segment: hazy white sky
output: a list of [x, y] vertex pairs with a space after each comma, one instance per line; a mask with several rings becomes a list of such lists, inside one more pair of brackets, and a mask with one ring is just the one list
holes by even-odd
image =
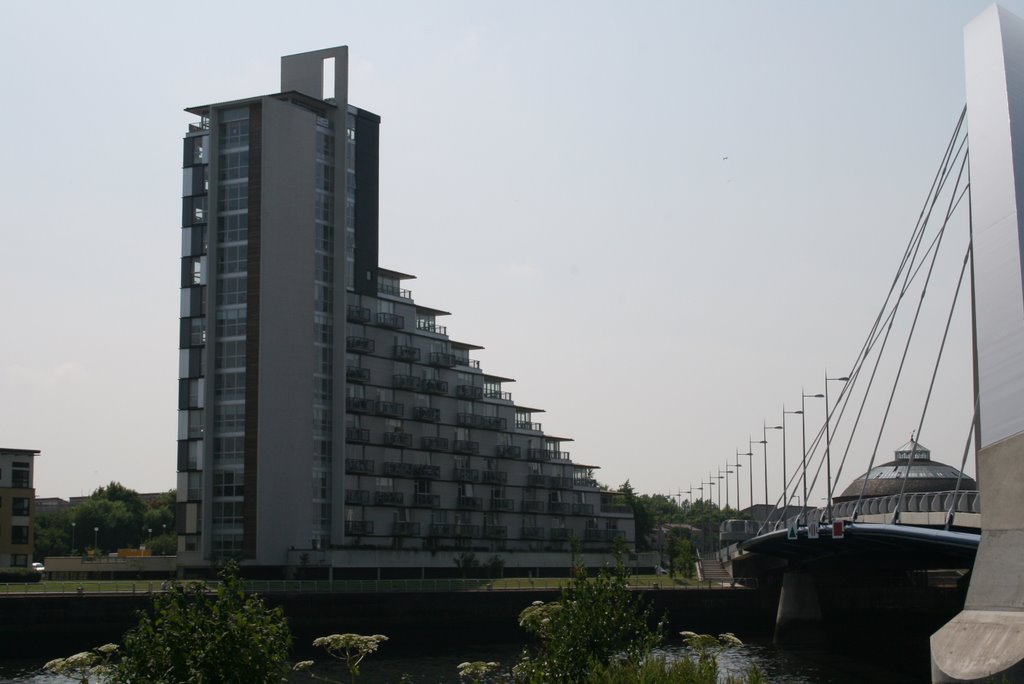
[[[191, 118], [183, 107], [277, 91], [280, 56], [340, 44], [350, 45], [350, 102], [381, 115], [381, 265], [419, 276], [409, 284], [417, 302], [454, 312], [445, 322], [453, 338], [487, 347], [476, 355], [486, 371], [518, 379], [510, 388], [517, 402], [548, 409], [539, 419], [549, 433], [574, 437], [573, 459], [600, 466], [599, 479], [614, 486], [628, 479], [642, 492], [676, 493], [715, 470], [800, 399], [801, 386], [819, 393], [826, 365], [835, 376], [847, 372], [883, 298], [964, 99], [962, 27], [989, 4], [987, 0], [786, 2], [519, 2], [17, 3], [6, 7], [0, 27], [5, 153], [0, 172], [3, 333], [0, 337], [0, 446], [42, 449], [35, 480], [38, 495], [66, 497], [88, 492], [112, 479], [146, 492], [174, 487], [175, 455], [181, 139]], [[940, 461], [959, 462], [971, 411], [967, 317], [961, 314], [922, 440]], [[887, 458], [917, 425], [925, 370], [898, 402], [881, 447]], [[850, 476], [866, 467], [877, 423], [865, 448], [851, 454]], [[799, 421], [790, 420], [789, 462], [799, 457]], [[820, 399], [807, 413], [809, 434], [824, 421]], [[768, 457], [777, 464], [781, 440], [772, 434]], [[952, 285], [958, 258], [950, 258], [942, 279]], [[1024, 15], [1024, 0], [1009, 0], [1004, 6]], [[942, 332], [932, 320], [924, 339]]]

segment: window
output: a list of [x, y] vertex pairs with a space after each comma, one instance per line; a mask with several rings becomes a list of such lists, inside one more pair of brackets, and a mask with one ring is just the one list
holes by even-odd
[[190, 346], [200, 346], [206, 343], [206, 321], [205, 317], [197, 317], [189, 319], [189, 342]]
[[[225, 122], [220, 124], [220, 144], [222, 149], [248, 146], [249, 142], [249, 122], [247, 118], [240, 118], [241, 116], [248, 117], [248, 110], [229, 110], [222, 113], [222, 121]], [[238, 119], [239, 120], [228, 121], [227, 117]]]
[[387, 477], [376, 477], [376, 491], [389, 492], [394, 491], [394, 482], [393, 478]]
[[219, 400], [245, 399], [245, 372], [230, 372], [228, 373], [219, 373], [216, 375], [215, 390], [215, 397]]
[[28, 563], [28, 556], [25, 554], [11, 554], [11, 567], [27, 567]]
[[218, 278], [217, 285], [217, 306], [225, 305], [244, 304], [247, 302], [247, 282], [246, 278], [233, 277], [235, 278]]
[[333, 226], [321, 223], [317, 223], [315, 227], [315, 248], [327, 253], [333, 253], [334, 249], [334, 230]]
[[218, 210], [221, 212], [246, 210], [248, 207], [248, 185], [243, 183], [222, 186], [218, 201]]
[[213, 514], [213, 522], [214, 526], [235, 527], [242, 525], [244, 503], [240, 501], [215, 501], [212, 508]]
[[29, 526], [18, 526], [16, 525], [11, 527], [11, 543], [20, 545], [29, 543]]
[[247, 271], [247, 244], [222, 247], [218, 252], [217, 256], [218, 274], [243, 273]]
[[199, 470], [202, 466], [202, 460], [203, 442], [199, 440], [188, 441], [187, 452], [187, 463], [186, 465], [188, 470]]
[[13, 497], [11, 507], [13, 516], [28, 516], [30, 513], [30, 499], [23, 497]]
[[245, 426], [245, 408], [244, 404], [232, 404], [228, 405], [220, 405], [215, 407], [215, 428], [218, 433], [237, 432], [243, 431]]
[[248, 219], [245, 214], [233, 214], [224, 216], [218, 217], [218, 239], [220, 243], [243, 242], [247, 240], [247, 223]]
[[220, 181], [241, 179], [248, 177], [249, 155], [248, 151], [245, 150], [237, 152], [231, 152], [220, 155], [219, 174]]
[[247, 312], [244, 308], [236, 308], [232, 309], [222, 309], [217, 311], [216, 330], [218, 338], [237, 337], [244, 336], [246, 332]]
[[201, 494], [201, 473], [197, 472], [189, 472], [187, 475], [187, 500], [192, 501], [199, 501]]
[[216, 369], [245, 368], [245, 354], [246, 348], [245, 341], [228, 341], [217, 343], [217, 354], [215, 365]]
[[31, 488], [30, 473], [28, 465], [24, 464], [14, 463], [11, 474], [12, 478], [12, 488]]
[[242, 462], [244, 455], [244, 438], [239, 436], [231, 437], [218, 437], [214, 439], [214, 461], [221, 463]]

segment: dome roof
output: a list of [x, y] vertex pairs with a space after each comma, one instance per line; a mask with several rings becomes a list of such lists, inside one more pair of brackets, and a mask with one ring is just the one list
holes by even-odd
[[[931, 460], [931, 451], [912, 438], [909, 442], [896, 449], [894, 460], [875, 467], [856, 479], [838, 496], [833, 500], [840, 502], [858, 498], [863, 490], [865, 498], [899, 494], [902, 489], [905, 493], [950, 491], [956, 488], [961, 472], [952, 466]], [[959, 487], [961, 491], [977, 490], [977, 484], [975, 480], [963, 474]]]

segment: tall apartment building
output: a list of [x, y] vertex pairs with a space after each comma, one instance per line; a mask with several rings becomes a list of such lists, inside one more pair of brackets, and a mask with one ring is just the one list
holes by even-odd
[[539, 410], [515, 405], [505, 387], [512, 380], [484, 372], [469, 353], [482, 347], [453, 340], [437, 321], [448, 312], [415, 303], [404, 284], [412, 277], [378, 265], [378, 116], [347, 103], [347, 47], [282, 57], [281, 93], [189, 108], [199, 119], [184, 137], [178, 462], [179, 566], [186, 572], [233, 556], [253, 566], [330, 568], [332, 576], [392, 569], [452, 568], [454, 558], [471, 551], [480, 561], [499, 555], [507, 568], [565, 567], [570, 540], [578, 539], [584, 553], [605, 553], [614, 539], [633, 540], [633, 518], [595, 484], [593, 467], [572, 462], [562, 445], [569, 440], [545, 434], [533, 417]]
[[41, 452], [33, 450], [0, 448], [0, 567], [27, 567], [32, 558], [34, 538], [33, 528], [34, 474], [34, 459]]

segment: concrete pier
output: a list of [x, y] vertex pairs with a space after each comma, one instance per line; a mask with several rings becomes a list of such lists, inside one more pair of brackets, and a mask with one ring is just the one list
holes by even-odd
[[773, 641], [776, 646], [787, 648], [814, 648], [822, 646], [826, 640], [821, 608], [814, 576], [808, 572], [795, 572], [785, 572], [779, 600]]

